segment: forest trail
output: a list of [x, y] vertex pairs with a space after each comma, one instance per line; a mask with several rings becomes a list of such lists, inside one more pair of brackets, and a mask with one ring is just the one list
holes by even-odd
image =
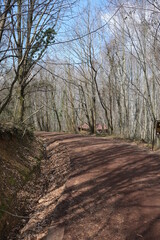
[[69, 148], [71, 159], [71, 166], [72, 168], [69, 180], [67, 181], [65, 191], [63, 195], [63, 199], [56, 208], [48, 234], [44, 239], [47, 240], [95, 240], [134, 240], [142, 239], [149, 240], [160, 240], [160, 160], [160, 156], [139, 148], [135, 143], [127, 143], [123, 141], [103, 138], [99, 137], [82, 137], [77, 135], [46, 133], [41, 133], [47, 144], [47, 154], [49, 154], [56, 141], [65, 145]]

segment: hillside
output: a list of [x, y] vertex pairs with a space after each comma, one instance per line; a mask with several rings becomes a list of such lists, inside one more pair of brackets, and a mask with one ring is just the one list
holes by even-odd
[[22, 220], [20, 216], [24, 214], [25, 204], [25, 200], [22, 205], [18, 199], [18, 194], [22, 188], [23, 189], [27, 182], [35, 177], [35, 173], [38, 174], [39, 165], [43, 157], [43, 151], [42, 142], [35, 137], [29, 131], [23, 132], [20, 128], [11, 126], [2, 126], [1, 124], [0, 129], [0, 190], [0, 239], [5, 239], [5, 235], [10, 229], [14, 228], [16, 224]]

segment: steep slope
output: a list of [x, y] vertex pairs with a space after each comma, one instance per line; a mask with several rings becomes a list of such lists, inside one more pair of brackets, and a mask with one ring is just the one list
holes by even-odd
[[6, 239], [6, 233], [10, 231], [15, 225], [21, 221], [21, 216], [23, 212], [25, 205], [20, 204], [17, 200], [17, 195], [20, 190], [25, 186], [28, 181], [32, 179], [36, 172], [37, 175], [37, 170], [43, 157], [43, 150], [42, 143], [38, 139], [34, 137], [32, 133], [28, 131], [24, 131], [17, 127], [9, 126], [5, 125], [5, 126], [0, 125], [0, 187], [0, 239]]

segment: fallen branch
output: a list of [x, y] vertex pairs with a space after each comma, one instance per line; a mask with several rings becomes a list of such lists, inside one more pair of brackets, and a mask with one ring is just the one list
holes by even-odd
[[24, 123], [31, 117], [41, 110], [43, 107], [44, 109], [44, 105], [42, 106], [28, 117], [21, 123]]
[[0, 209], [0, 211], [8, 214], [14, 217], [20, 218], [29, 219], [30, 217], [18, 215], [16, 214], [14, 214], [5, 210]]

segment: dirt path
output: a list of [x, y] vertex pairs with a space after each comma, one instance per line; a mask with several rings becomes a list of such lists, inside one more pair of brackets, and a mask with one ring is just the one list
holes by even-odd
[[66, 189], [61, 202], [57, 207], [53, 215], [51, 225], [48, 236], [43, 239], [50, 240], [132, 240], [160, 240], [160, 156], [153, 154], [139, 148], [134, 144], [126, 143], [116, 140], [92, 137], [81, 137], [77, 135], [61, 135], [42, 133], [48, 144], [47, 150], [49, 155], [53, 146], [57, 140], [61, 143], [65, 144], [70, 150], [71, 161], [72, 169], [70, 177], [66, 184]]

